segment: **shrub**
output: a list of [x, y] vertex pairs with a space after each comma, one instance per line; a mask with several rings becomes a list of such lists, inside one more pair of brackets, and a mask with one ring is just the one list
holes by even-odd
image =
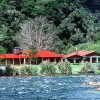
[[31, 74], [34, 75], [38, 75], [38, 69], [36, 68], [31, 68]]
[[50, 75], [54, 75], [56, 72], [55, 63], [49, 62], [44, 62], [39, 65], [41, 65], [41, 69], [40, 73], [43, 74]]
[[29, 66], [25, 66], [21, 68], [20, 71], [21, 75], [32, 75], [31, 67]]
[[6, 68], [6, 70], [5, 75], [8, 76], [13, 76], [18, 75], [17, 69], [16, 71], [13, 67], [12, 67], [9, 65], [5, 66]]
[[72, 74], [72, 69], [69, 62], [65, 62], [61, 63], [58, 63], [58, 69], [60, 70], [61, 74], [68, 74], [66, 75]]
[[7, 50], [6, 49], [2, 47], [2, 49], [0, 46], [0, 54], [7, 53]]
[[21, 76], [25, 75], [27, 76], [30, 75], [38, 75], [38, 71], [39, 73], [37, 66], [29, 65], [21, 65], [20, 67], [16, 66], [18, 67], [14, 66], [14, 73], [15, 71], [17, 75], [23, 75]]
[[13, 68], [12, 68], [9, 66], [7, 66], [6, 69], [6, 75], [8, 76], [12, 76], [14, 71]]

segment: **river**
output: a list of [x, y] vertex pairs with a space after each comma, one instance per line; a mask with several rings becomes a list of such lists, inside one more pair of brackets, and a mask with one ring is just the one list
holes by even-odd
[[95, 79], [99, 81], [100, 81], [100, 76], [88, 76], [82, 75], [80, 76], [36, 76], [30, 77], [0, 77], [0, 100], [100, 100], [100, 91], [98, 91], [96, 90], [96, 86], [90, 86], [84, 83], [91, 81]]

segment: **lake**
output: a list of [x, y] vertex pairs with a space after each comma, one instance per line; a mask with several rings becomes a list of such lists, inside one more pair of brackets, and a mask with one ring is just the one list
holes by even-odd
[[0, 77], [0, 100], [100, 100], [100, 91], [96, 91], [96, 86], [90, 86], [84, 83], [91, 81], [96, 80], [100, 81], [100, 76], [88, 76], [82, 75], [80, 76], [45, 76], [21, 77]]

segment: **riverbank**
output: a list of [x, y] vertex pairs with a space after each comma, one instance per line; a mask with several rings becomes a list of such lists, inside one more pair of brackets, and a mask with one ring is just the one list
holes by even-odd
[[52, 76], [58, 75], [62, 75], [60, 74], [65, 75], [71, 75], [72, 73], [71, 66], [70, 68], [70, 63], [59, 63], [51, 62], [53, 63], [49, 62], [42, 62], [41, 64], [37, 65], [24, 65], [16, 66], [18, 65], [14, 66], [12, 64], [11, 68], [14, 70], [15, 74], [17, 73], [19, 75], [23, 75], [21, 76], [26, 75], [30, 75], [37, 76], [35, 75], [44, 76], [49, 76], [54, 75]]
[[94, 74], [99, 75], [100, 73], [99, 64], [93, 63], [95, 64], [91, 63], [93, 64], [89, 63], [77, 63], [61, 62], [58, 63], [54, 62], [50, 62], [44, 61], [46, 62], [43, 62], [37, 65], [27, 64], [15, 65], [11, 65], [7, 66], [6, 71], [4, 72], [4, 71], [0, 71], [0, 73], [2, 73], [2, 72], [5, 74], [0, 74], [2, 75], [1, 76], [5, 75], [3, 76], [52, 76], [67, 75], [75, 75]]

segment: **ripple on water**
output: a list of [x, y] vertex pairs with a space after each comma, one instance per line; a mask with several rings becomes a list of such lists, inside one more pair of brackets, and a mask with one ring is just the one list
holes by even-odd
[[[88, 76], [90, 77], [84, 76], [56, 76], [52, 77], [47, 76], [43, 77], [39, 76], [34, 76], [32, 77], [1, 77], [0, 80], [0, 100], [95, 100], [95, 98], [100, 98], [100, 92], [98, 91], [96, 91], [96, 87], [94, 86], [90, 86], [84, 83], [86, 80], [87, 82], [94, 78], [94, 77], [94, 76]], [[95, 78], [99, 80], [100, 80], [100, 77], [96, 76], [95, 75]]]

